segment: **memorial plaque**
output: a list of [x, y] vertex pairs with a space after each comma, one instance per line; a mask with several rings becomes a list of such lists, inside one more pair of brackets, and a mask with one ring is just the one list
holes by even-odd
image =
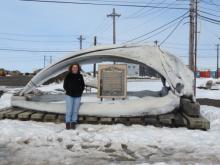
[[126, 98], [127, 96], [127, 65], [125, 64], [102, 64], [104, 65], [99, 65], [98, 87], [98, 97], [101, 98]]

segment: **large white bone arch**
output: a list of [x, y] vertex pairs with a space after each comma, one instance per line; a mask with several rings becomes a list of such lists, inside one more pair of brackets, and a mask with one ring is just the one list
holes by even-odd
[[71, 53], [43, 69], [38, 74], [34, 76], [28, 84], [23, 89], [20, 94], [21, 95], [31, 92], [34, 88], [40, 85], [45, 82], [51, 78], [56, 76], [66, 71], [68, 67], [71, 63], [76, 62], [83, 64], [98, 62], [107, 61], [117, 61], [126, 62], [141, 63], [148, 66], [152, 68], [165, 77], [172, 90], [176, 95], [190, 98], [194, 101], [193, 90], [193, 73], [175, 56], [170, 53], [163, 51], [157, 47], [148, 45], [135, 45], [130, 45], [98, 46], [86, 49]]

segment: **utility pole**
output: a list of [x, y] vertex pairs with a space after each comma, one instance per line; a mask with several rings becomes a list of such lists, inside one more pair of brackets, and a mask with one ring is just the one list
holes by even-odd
[[116, 17], [120, 17], [122, 15], [115, 12], [115, 8], [113, 8], [113, 12], [112, 13], [107, 15], [107, 17], [112, 17], [113, 19], [113, 44], [116, 44], [116, 20], [115, 22]]
[[216, 75], [217, 80], [219, 77], [218, 73], [219, 67], [219, 44], [217, 44], [217, 62]]
[[194, 75], [194, 85], [193, 83], [194, 94], [196, 97], [196, 80], [197, 62], [197, 32], [198, 34], [197, 28], [198, 30], [197, 26], [198, 8], [198, 0], [190, 0], [190, 4], [189, 15], [190, 19], [189, 36], [189, 68], [193, 71]]
[[[93, 77], [96, 77], [96, 63], [94, 63], [93, 68]], [[98, 45], [97, 44], [97, 38], [98, 37], [94, 36], [94, 46]]]
[[46, 61], [46, 56], [44, 54], [44, 67], [45, 69]]
[[86, 39], [82, 37], [82, 36], [81, 34], [79, 38], [76, 38], [79, 40], [80, 44], [80, 49], [82, 49], [82, 41]]
[[195, 0], [195, 15], [194, 13], [195, 17], [195, 23], [194, 32], [195, 30], [194, 36], [195, 34], [194, 41], [195, 39], [194, 48], [194, 94], [196, 97], [196, 85], [197, 69], [197, 39], [198, 29], [197, 25], [198, 15], [198, 0]]
[[50, 56], [50, 65], [52, 62], [52, 56]]
[[195, 36], [195, 28], [194, 30], [195, 26], [195, 5], [194, 0], [190, 0], [190, 5], [189, 14], [190, 20], [189, 35], [189, 67], [193, 72], [194, 70], [194, 52]]

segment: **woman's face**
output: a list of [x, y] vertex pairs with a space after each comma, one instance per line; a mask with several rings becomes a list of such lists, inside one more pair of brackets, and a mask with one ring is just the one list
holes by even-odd
[[72, 68], [72, 72], [73, 74], [77, 74], [79, 69], [77, 65], [73, 65]]

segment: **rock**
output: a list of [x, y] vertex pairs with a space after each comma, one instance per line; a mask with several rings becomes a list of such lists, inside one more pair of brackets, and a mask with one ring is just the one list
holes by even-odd
[[97, 123], [98, 119], [98, 117], [87, 116], [86, 118], [85, 116], [85, 121], [88, 123], [94, 124], [92, 123]]
[[180, 111], [184, 113], [189, 116], [194, 117], [199, 117], [200, 115], [200, 104], [197, 102], [193, 102], [190, 100], [185, 98], [181, 98], [180, 103]]
[[0, 97], [3, 95], [4, 91], [0, 90]]
[[107, 148], [111, 147], [112, 143], [108, 142], [110, 143], [108, 143], [103, 146]]
[[100, 123], [105, 124], [112, 124], [113, 123], [113, 119], [111, 118], [106, 117], [102, 117], [101, 119], [100, 117]]
[[103, 151], [103, 152], [110, 153], [116, 152], [116, 150], [111, 148], [105, 148]]
[[211, 89], [213, 85], [213, 80], [208, 80], [206, 83], [206, 87], [207, 89]]
[[121, 148], [123, 149], [127, 149], [129, 147], [125, 144], [121, 144]]
[[198, 117], [199, 118], [194, 118], [189, 116], [185, 114], [183, 114], [184, 116], [187, 120], [187, 128], [192, 129], [197, 129], [206, 130], [210, 129], [210, 123], [207, 119], [202, 116]]
[[120, 118], [115, 118], [115, 123], [119, 123], [127, 125], [130, 125], [130, 123], [127, 118], [118, 117]]
[[67, 146], [66, 144], [66, 148], [69, 150], [73, 148], [73, 145], [72, 144], [68, 144]]
[[144, 124], [144, 122], [143, 118], [139, 117], [133, 117], [129, 118], [130, 123], [135, 124]]
[[160, 126], [161, 125], [159, 121], [156, 116], [146, 116], [144, 119], [144, 121], [145, 125], [149, 125]]
[[30, 143], [30, 139], [27, 139], [22, 142], [25, 144], [29, 144]]
[[52, 122], [56, 121], [58, 115], [56, 114], [45, 114], [43, 121], [48, 122]]
[[97, 145], [81, 145], [81, 148], [84, 149], [89, 149], [91, 148], [96, 149], [100, 147]]
[[59, 138], [61, 137], [57, 138], [57, 141], [61, 143], [63, 140], [63, 138]]
[[174, 120], [175, 120], [175, 118], [174, 114], [164, 114], [166, 115], [161, 115], [159, 116], [159, 120], [162, 124], [167, 125], [172, 125]]

